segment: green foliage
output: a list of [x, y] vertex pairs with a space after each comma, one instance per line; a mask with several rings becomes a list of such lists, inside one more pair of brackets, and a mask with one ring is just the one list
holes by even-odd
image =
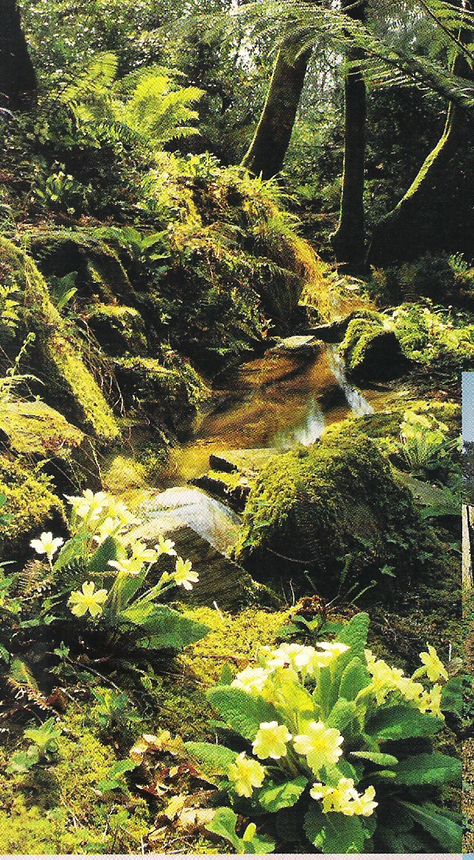
[[196, 87], [179, 88], [167, 70], [146, 68], [116, 81], [118, 60], [114, 54], [108, 53], [96, 56], [74, 84], [68, 87], [62, 95], [62, 100], [72, 110], [79, 128], [87, 133], [100, 146], [106, 142], [131, 144], [135, 141], [149, 146], [152, 150], [159, 149], [169, 142], [199, 133], [193, 124], [199, 117], [193, 106], [203, 97], [204, 92]]
[[238, 819], [237, 816], [230, 808], [224, 807], [217, 809], [211, 823], [207, 825], [207, 830], [227, 840], [235, 850], [235, 854], [264, 855], [272, 852], [274, 848], [274, 842], [267, 837], [261, 837], [257, 835], [255, 825], [249, 824], [240, 838], [237, 834], [236, 829]]
[[25, 752], [18, 752], [13, 755], [11, 762], [7, 770], [8, 773], [26, 773], [37, 764], [42, 763], [48, 763], [57, 752], [58, 748], [58, 740], [61, 735], [61, 728], [57, 723], [55, 718], [51, 717], [38, 728], [26, 729], [23, 734], [24, 739], [32, 741], [32, 743]]
[[424, 474], [437, 471], [450, 461], [452, 453], [455, 449], [459, 450], [462, 443], [459, 439], [451, 440], [447, 436], [449, 429], [447, 425], [437, 420], [433, 415], [419, 414], [410, 410], [405, 413], [400, 429], [401, 452], [411, 472]]
[[[323, 853], [338, 854], [380, 850], [396, 833], [399, 823], [394, 811], [398, 804], [404, 809], [403, 818], [413, 851], [424, 849], [426, 843], [441, 850], [460, 851], [462, 832], [458, 815], [439, 805], [441, 788], [460, 783], [461, 763], [456, 759], [432, 749], [432, 743], [443, 727], [442, 690], [448, 674], [432, 647], [420, 655], [423, 664], [410, 678], [366, 650], [369, 616], [360, 613], [342, 628], [337, 641], [315, 643], [315, 647], [293, 643], [261, 649], [258, 663], [239, 672], [230, 684], [212, 689], [207, 697], [234, 736], [238, 735], [241, 753], [236, 754], [230, 746], [186, 743], [187, 752], [200, 763], [206, 776], [226, 791], [234, 812], [249, 810], [252, 817], [282, 834], [285, 844], [310, 842]], [[234, 842], [233, 818], [228, 810], [223, 824], [219, 812], [210, 827], [241, 849], [241, 843]], [[289, 809], [293, 819], [291, 830], [284, 824]], [[423, 752], [416, 751], [417, 738], [423, 738]]]

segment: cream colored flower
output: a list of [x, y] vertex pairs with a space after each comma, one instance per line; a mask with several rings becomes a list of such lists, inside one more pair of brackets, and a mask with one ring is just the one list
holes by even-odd
[[255, 667], [257, 668], [248, 667], [237, 674], [235, 678], [232, 682], [231, 686], [244, 690], [249, 693], [253, 694], [257, 694], [261, 693], [268, 679], [268, 673], [263, 667]]
[[122, 527], [139, 523], [139, 520], [132, 514], [124, 503], [110, 496], [107, 501], [107, 516], [114, 519], [118, 519]]
[[442, 697], [442, 686], [436, 683], [431, 690], [424, 692], [418, 704], [419, 710], [423, 713], [429, 713], [442, 719], [445, 719], [441, 709]]
[[53, 538], [52, 532], [43, 532], [38, 539], [35, 539], [30, 542], [30, 546], [39, 554], [45, 554], [49, 562], [52, 562], [53, 557], [59, 548], [64, 542], [63, 538]]
[[99, 617], [103, 611], [103, 605], [107, 599], [109, 593], [104, 589], [95, 590], [95, 583], [91, 581], [83, 583], [82, 587], [82, 591], [73, 591], [70, 596], [69, 603], [72, 612], [75, 616], [80, 617], [84, 616], [88, 611], [93, 618]]
[[132, 576], [136, 576], [140, 574], [143, 568], [143, 564], [140, 559], [136, 559], [132, 557], [118, 560], [109, 560], [108, 565], [116, 570], [120, 574], [124, 574]]
[[341, 746], [344, 740], [337, 729], [333, 728], [328, 728], [321, 722], [312, 721], [307, 725], [305, 733], [296, 736], [293, 742], [294, 748], [297, 753], [305, 756], [309, 766], [316, 774], [321, 768], [327, 765], [336, 764], [342, 754]]
[[103, 543], [105, 540], [118, 532], [121, 526], [121, 521], [117, 518], [107, 517], [99, 526], [97, 532], [94, 536], [94, 540], [99, 544]]
[[176, 556], [177, 554], [175, 548], [175, 542], [169, 539], [165, 539], [161, 534], [158, 539], [158, 543], [154, 547], [157, 553], [157, 557], [160, 557], [161, 555]]
[[287, 743], [291, 740], [292, 736], [285, 725], [280, 725], [275, 721], [270, 722], [262, 722], [258, 731], [252, 747], [253, 753], [260, 759], [265, 759], [270, 758], [276, 760], [286, 756], [287, 752]]
[[199, 582], [199, 577], [196, 571], [192, 570], [192, 562], [189, 560], [184, 561], [181, 557], [177, 557], [176, 566], [173, 574], [173, 578], [177, 585], [183, 586], [186, 590], [190, 590], [193, 588], [193, 584]]
[[426, 670], [426, 673], [430, 681], [435, 682], [442, 678], [448, 681], [448, 672], [438, 656], [436, 650], [432, 645], [427, 645], [428, 651], [420, 653], [420, 659]]
[[155, 549], [147, 548], [143, 542], [138, 541], [134, 541], [131, 545], [132, 556], [136, 561], [141, 563], [142, 566], [146, 564], [151, 564], [155, 563], [158, 557], [157, 551]]
[[72, 506], [75, 514], [82, 519], [88, 519], [93, 521], [99, 518], [109, 501], [109, 497], [106, 493], [102, 492], [93, 493], [91, 489], [86, 489], [81, 496], [66, 496], [66, 498]]
[[240, 796], [251, 797], [254, 788], [261, 787], [265, 778], [265, 770], [259, 762], [252, 758], [248, 758], [244, 751], [237, 756], [235, 763], [231, 764], [228, 770], [228, 776], [234, 786], [236, 793]]
[[311, 797], [317, 800], [323, 800], [323, 812], [326, 814], [332, 812], [337, 812], [349, 816], [359, 815], [368, 817], [372, 815], [378, 804], [374, 801], [375, 795], [375, 790], [373, 786], [369, 786], [363, 794], [359, 794], [354, 785], [354, 780], [347, 778], [341, 778], [338, 783], [337, 787], [328, 786], [321, 783], [315, 783], [310, 792]]

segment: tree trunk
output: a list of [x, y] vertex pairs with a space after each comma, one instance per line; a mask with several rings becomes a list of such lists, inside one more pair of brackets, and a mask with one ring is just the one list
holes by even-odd
[[254, 175], [260, 175], [265, 179], [269, 179], [281, 171], [290, 141], [310, 57], [311, 51], [300, 52], [299, 46], [290, 40], [286, 40], [278, 52], [266, 100], [253, 140], [242, 162]]
[[0, 105], [11, 110], [23, 110], [33, 107], [36, 98], [37, 84], [35, 71], [29, 55], [25, 38], [21, 25], [20, 13], [15, 0], [0, 0], [1, 19], [0, 42]]
[[[374, 265], [382, 265], [395, 261], [409, 261], [428, 252], [450, 252], [459, 251], [472, 255], [472, 237], [474, 233], [474, 186], [472, 172], [464, 160], [464, 153], [471, 153], [474, 122], [472, 112], [451, 102], [448, 108], [443, 132], [438, 142], [423, 164], [407, 192], [394, 209], [376, 226], [369, 251], [368, 262]], [[459, 54], [453, 64], [453, 71], [461, 77], [472, 80], [474, 72], [463, 55]]]
[[[356, 271], [365, 265], [365, 225], [364, 202], [367, 104], [367, 95], [365, 82], [357, 62], [363, 55], [360, 49], [353, 49], [348, 52], [344, 85], [345, 95], [345, 127], [344, 150], [341, 202], [339, 224], [331, 239], [337, 261], [349, 269]], [[367, 15], [367, 1], [363, 0], [354, 7], [354, 0], [342, 0], [341, 7], [352, 18], [365, 22]]]

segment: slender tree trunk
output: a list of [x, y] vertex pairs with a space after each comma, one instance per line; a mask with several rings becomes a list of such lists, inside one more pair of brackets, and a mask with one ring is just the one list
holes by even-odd
[[[429, 251], [461, 251], [472, 255], [472, 240], [474, 233], [474, 179], [464, 164], [464, 152], [471, 152], [474, 127], [472, 112], [451, 102], [448, 108], [443, 132], [438, 142], [423, 164], [407, 192], [397, 205], [376, 227], [368, 255], [368, 263], [376, 265], [382, 265], [390, 262], [411, 260]], [[453, 64], [453, 70], [458, 76], [473, 80], [474, 70], [463, 55], [459, 54]], [[464, 38], [467, 45], [468, 37], [465, 33]], [[472, 44], [472, 33], [468, 39]]]
[[[353, 49], [348, 52], [344, 85], [345, 97], [345, 128], [343, 174], [339, 224], [331, 239], [337, 261], [352, 270], [358, 270], [365, 265], [365, 223], [364, 200], [366, 138], [367, 104], [367, 95], [365, 81], [357, 62], [363, 55], [359, 49]], [[353, 0], [342, 0], [341, 7], [351, 18], [365, 22], [367, 15], [367, 0], [363, 0], [355, 6]]]
[[286, 40], [278, 52], [266, 100], [253, 140], [242, 162], [253, 174], [260, 175], [265, 179], [269, 179], [281, 171], [290, 141], [311, 54], [311, 50], [300, 53], [300, 48], [294, 41]]
[[30, 108], [35, 102], [37, 87], [36, 74], [28, 52], [27, 46], [21, 24], [20, 15], [16, 0], [0, 0], [0, 105], [11, 110], [22, 110]]

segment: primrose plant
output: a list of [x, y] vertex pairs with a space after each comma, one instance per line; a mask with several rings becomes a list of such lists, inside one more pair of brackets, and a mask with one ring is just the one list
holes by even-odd
[[257, 662], [208, 692], [209, 701], [224, 720], [228, 731], [239, 738], [239, 752], [221, 744], [187, 743], [187, 750], [204, 771], [229, 796], [230, 806], [220, 808], [215, 831], [225, 836], [237, 847], [232, 812], [259, 819], [264, 833], [284, 845], [294, 842], [299, 848], [310, 843], [323, 853], [357, 853], [374, 851], [423, 852], [436, 848], [459, 853], [462, 833], [457, 814], [439, 804], [439, 790], [460, 782], [460, 761], [432, 749], [432, 740], [444, 725], [443, 709], [449, 709], [455, 698], [456, 679], [450, 679], [433, 646], [421, 653], [421, 665], [411, 677], [376, 657], [366, 647], [369, 618], [362, 612], [343, 627], [337, 642], [318, 642], [316, 647], [287, 642], [274, 649], [262, 648]]
[[[48, 608], [58, 620], [68, 612], [97, 633], [106, 633], [107, 646], [124, 645], [156, 649], [179, 649], [200, 639], [207, 633], [208, 628], [195, 622], [161, 602], [165, 594], [178, 586], [190, 591], [199, 578], [190, 561], [178, 556], [173, 542], [161, 536], [152, 548], [133, 536], [133, 528], [140, 522], [122, 502], [103, 492], [94, 493], [88, 489], [80, 496], [66, 497], [71, 506], [70, 527], [71, 538], [66, 542], [47, 531], [31, 542], [32, 548], [48, 562], [52, 583], [61, 590], [49, 599]], [[172, 559], [173, 570], [156, 573], [162, 558]]]

